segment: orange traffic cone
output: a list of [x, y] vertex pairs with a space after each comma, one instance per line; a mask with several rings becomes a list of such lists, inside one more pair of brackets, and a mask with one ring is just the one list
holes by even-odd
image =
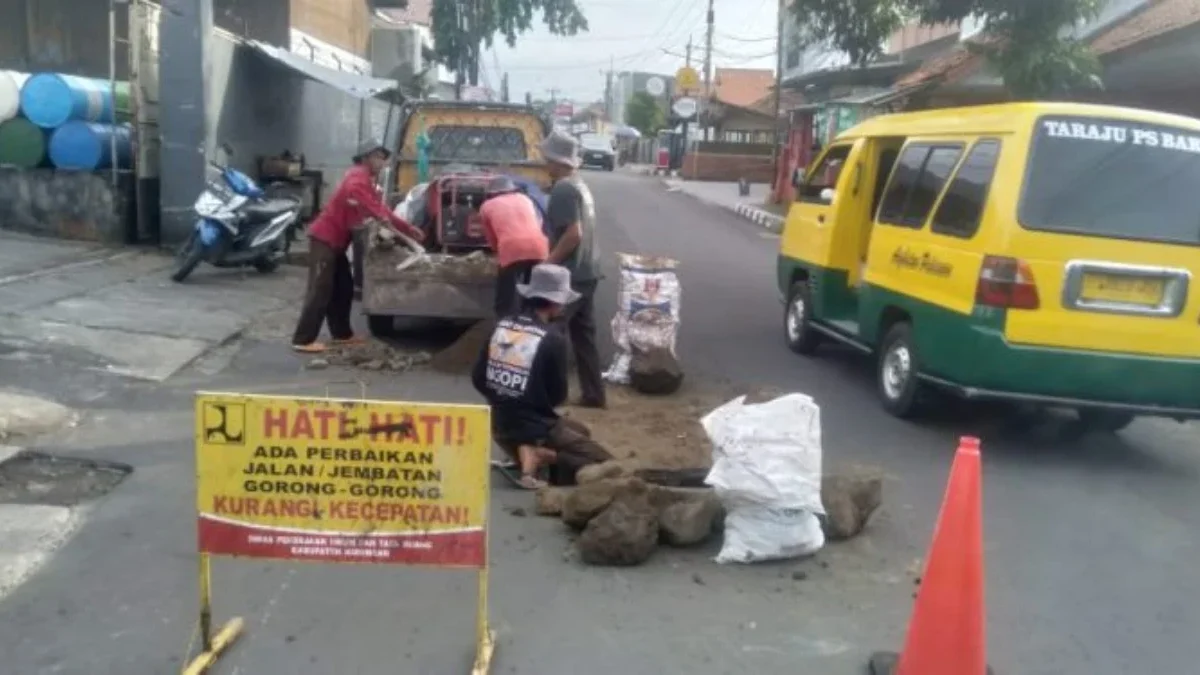
[[871, 656], [870, 668], [872, 675], [984, 675], [991, 672], [986, 663], [985, 627], [984, 570], [982, 546], [982, 488], [980, 442], [977, 438], [962, 437], [952, 467], [947, 488], [928, 555], [924, 577], [916, 600], [902, 654], [880, 653]]

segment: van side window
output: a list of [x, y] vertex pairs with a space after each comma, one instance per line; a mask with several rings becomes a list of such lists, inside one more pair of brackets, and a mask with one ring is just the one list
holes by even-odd
[[829, 200], [822, 198], [822, 193], [828, 189], [835, 189], [843, 168], [852, 148], [850, 144], [831, 146], [818, 165], [814, 167], [806, 178], [805, 182], [801, 189], [799, 197], [802, 202], [822, 204], [830, 204]]
[[974, 237], [980, 227], [985, 201], [996, 170], [1001, 144], [997, 139], [984, 139], [975, 144], [958, 170], [948, 189], [933, 219], [931, 229], [936, 233], [967, 239]]
[[954, 169], [962, 153], [962, 147], [955, 145], [938, 145], [915, 144], [907, 146], [900, 157], [891, 182], [885, 194], [878, 218], [879, 222], [916, 228], [922, 227], [938, 197]]

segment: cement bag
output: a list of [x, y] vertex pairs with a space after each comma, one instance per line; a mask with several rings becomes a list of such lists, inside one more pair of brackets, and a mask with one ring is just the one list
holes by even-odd
[[619, 266], [619, 282], [617, 311], [611, 323], [616, 351], [612, 365], [603, 375], [607, 381], [622, 384], [629, 384], [629, 370], [633, 347], [645, 350], [656, 348], [667, 348], [674, 356], [679, 323], [681, 290], [676, 272], [679, 261], [664, 257], [618, 254]]
[[791, 394], [760, 404], [745, 404], [744, 396], [721, 406], [700, 420], [713, 446], [713, 466], [706, 480], [716, 491], [727, 512], [723, 547], [715, 560], [720, 563], [746, 563], [785, 559], [812, 555], [823, 547], [825, 540], [818, 516], [824, 514], [821, 498], [822, 455], [819, 406], [810, 397], [800, 394]]

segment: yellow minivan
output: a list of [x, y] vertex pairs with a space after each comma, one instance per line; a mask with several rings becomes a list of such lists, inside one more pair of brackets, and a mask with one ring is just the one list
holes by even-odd
[[825, 340], [846, 343], [876, 356], [878, 393], [886, 410], [902, 418], [918, 414], [932, 389], [949, 391], [969, 399], [1010, 401], [1077, 409], [1087, 427], [1116, 431], [1142, 415], [1182, 419], [1200, 418], [1200, 294], [1191, 285], [1200, 268], [1200, 120], [1128, 108], [1060, 103], [1022, 103], [875, 116], [838, 137], [796, 182], [797, 196], [785, 222], [777, 268], [778, 284], [785, 302], [785, 337], [792, 351], [810, 356]]

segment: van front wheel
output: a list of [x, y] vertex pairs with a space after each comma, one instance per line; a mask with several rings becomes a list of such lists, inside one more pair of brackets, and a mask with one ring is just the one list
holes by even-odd
[[812, 309], [811, 294], [808, 284], [802, 281], [793, 285], [790, 290], [784, 317], [785, 339], [789, 348], [795, 353], [803, 355], [812, 355], [819, 346], [822, 340], [822, 335], [811, 326], [811, 313]]
[[877, 388], [883, 406], [891, 415], [904, 419], [909, 419], [918, 415], [921, 411], [923, 387], [919, 377], [919, 362], [911, 335], [912, 329], [910, 323], [897, 323], [887, 332], [881, 344], [877, 360]]

